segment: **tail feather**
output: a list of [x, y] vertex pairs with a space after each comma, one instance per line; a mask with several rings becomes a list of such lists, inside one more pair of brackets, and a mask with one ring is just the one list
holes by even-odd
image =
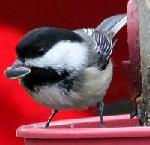
[[127, 24], [127, 15], [125, 14], [119, 14], [121, 15], [112, 16], [104, 20], [95, 30], [97, 31], [101, 31], [105, 32], [113, 37], [116, 35], [114, 34], [117, 34], [120, 29]]

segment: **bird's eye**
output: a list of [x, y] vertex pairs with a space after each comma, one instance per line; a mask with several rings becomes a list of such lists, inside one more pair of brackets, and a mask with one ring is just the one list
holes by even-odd
[[38, 53], [39, 55], [43, 55], [45, 52], [45, 48], [41, 47], [43, 48], [38, 49]]

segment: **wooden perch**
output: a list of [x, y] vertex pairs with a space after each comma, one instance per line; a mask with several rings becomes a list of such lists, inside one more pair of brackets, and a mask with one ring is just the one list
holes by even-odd
[[139, 117], [141, 118], [144, 125], [150, 125], [150, 0], [138, 0], [139, 17], [139, 21], [140, 39], [140, 45], [141, 63], [142, 81], [142, 92], [141, 99], [137, 100], [138, 101]]

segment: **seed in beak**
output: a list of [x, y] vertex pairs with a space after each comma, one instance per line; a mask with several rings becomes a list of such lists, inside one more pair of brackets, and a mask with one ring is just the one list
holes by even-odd
[[14, 64], [10, 67], [7, 68], [4, 73], [5, 73], [6, 76], [10, 79], [17, 79], [21, 78], [25, 76], [31, 72], [31, 69], [27, 68], [23, 63], [22, 61], [21, 63], [21, 61], [17, 59]]

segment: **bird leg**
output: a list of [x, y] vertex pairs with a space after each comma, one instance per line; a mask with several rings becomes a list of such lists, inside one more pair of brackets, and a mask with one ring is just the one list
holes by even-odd
[[132, 119], [136, 116], [138, 115], [137, 108], [138, 107], [133, 107], [130, 113], [130, 119]]
[[58, 110], [52, 110], [52, 112], [48, 119], [47, 124], [46, 122], [45, 128], [48, 128], [50, 123], [53, 118], [58, 112]]
[[142, 118], [141, 115], [142, 117], [141, 111], [139, 111], [138, 107], [139, 109], [142, 104], [143, 106], [143, 99], [140, 95], [140, 97], [135, 96], [137, 97], [133, 97], [136, 99], [134, 99], [135, 103], [134, 102], [133, 107], [130, 113], [130, 119], [134, 118], [136, 115], [137, 119], [138, 117], [139, 123], [142, 127], [143, 123], [143, 122], [141, 118]]
[[100, 118], [100, 127], [104, 127], [103, 114], [104, 109], [104, 105], [103, 101], [97, 103], [97, 108]]

